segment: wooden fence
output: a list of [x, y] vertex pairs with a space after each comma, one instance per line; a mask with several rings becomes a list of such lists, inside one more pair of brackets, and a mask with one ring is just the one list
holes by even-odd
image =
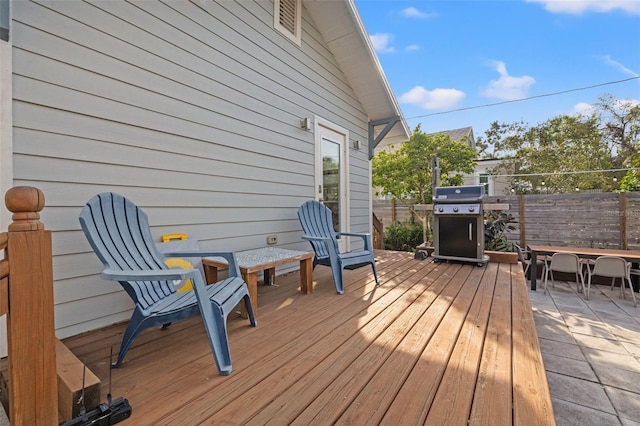
[[[538, 244], [603, 248], [614, 248], [640, 250], [640, 192], [628, 193], [590, 193], [499, 196], [485, 197], [484, 203], [507, 203], [510, 207], [508, 211], [517, 221], [514, 225], [516, 229], [508, 233], [508, 239], [523, 244]], [[400, 202], [386, 201], [374, 201], [373, 205], [374, 213], [383, 223], [385, 227], [396, 221], [407, 223], [411, 215], [410, 209]]]
[[373, 212], [382, 223], [386, 227], [397, 221], [404, 223], [409, 223], [411, 216], [411, 208], [402, 202], [395, 199], [390, 200], [373, 200]]

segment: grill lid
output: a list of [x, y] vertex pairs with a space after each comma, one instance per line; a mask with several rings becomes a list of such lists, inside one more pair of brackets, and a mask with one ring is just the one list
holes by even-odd
[[482, 203], [485, 190], [484, 185], [470, 185], [468, 186], [442, 187], [436, 187], [433, 199], [433, 204], [474, 203]]

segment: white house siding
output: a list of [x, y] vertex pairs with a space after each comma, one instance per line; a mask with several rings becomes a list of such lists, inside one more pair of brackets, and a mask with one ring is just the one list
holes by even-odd
[[[0, 39], [0, 194], [5, 194], [8, 189], [11, 188], [13, 180], [12, 171], [12, 130], [11, 125], [12, 115], [11, 106], [12, 102], [11, 97], [11, 50], [10, 45], [6, 42]], [[6, 315], [0, 316], [0, 357], [7, 356], [6, 325]], [[11, 220], [11, 215], [3, 204], [0, 208], [0, 230], [6, 230]], [[4, 257], [4, 253], [0, 253], [0, 257]]]
[[463, 185], [479, 185], [484, 183], [480, 182], [481, 175], [487, 175], [487, 182], [486, 195], [491, 196], [510, 195], [510, 187], [508, 179], [505, 175], [508, 171], [503, 167], [499, 167], [503, 159], [483, 159], [477, 160], [477, 164], [474, 173], [463, 176]]
[[314, 196], [314, 134], [299, 128], [299, 118], [317, 115], [348, 130], [350, 139], [363, 142], [362, 150], [350, 150], [350, 228], [358, 233], [370, 231], [370, 164], [367, 157], [367, 116], [307, 13], [303, 9], [302, 46], [298, 47], [273, 28], [273, 3], [269, 1], [103, 1], [64, 1], [12, 2], [13, 86], [13, 185], [32, 185], [43, 189], [47, 201], [41, 219], [53, 233], [56, 333], [62, 338], [129, 318], [132, 303], [117, 283], [104, 282], [98, 277], [102, 267], [81, 232], [77, 217], [82, 206], [93, 194], [111, 190], [129, 197], [148, 212], [155, 236], [171, 232], [184, 232], [200, 240], [203, 248], [241, 250], [264, 246], [268, 234], [277, 234], [280, 248], [310, 249], [302, 240], [296, 210], [301, 203]]

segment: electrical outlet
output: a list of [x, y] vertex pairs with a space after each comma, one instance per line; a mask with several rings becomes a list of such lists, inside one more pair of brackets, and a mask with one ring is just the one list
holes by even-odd
[[267, 243], [268, 245], [272, 245], [277, 244], [277, 235], [270, 235], [265, 239], [267, 239]]

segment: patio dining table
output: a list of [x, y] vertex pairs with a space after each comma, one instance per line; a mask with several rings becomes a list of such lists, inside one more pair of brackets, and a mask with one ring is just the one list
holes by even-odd
[[[589, 258], [594, 259], [600, 256], [615, 256], [623, 258], [628, 261], [634, 263], [640, 263], [640, 251], [636, 250], [606, 249], [579, 247], [551, 246], [541, 245], [527, 245], [531, 252], [530, 285], [530, 290], [536, 290], [537, 284], [537, 257], [540, 255], [552, 255], [555, 253], [572, 253], [577, 255], [582, 258]], [[636, 285], [634, 282], [634, 291], [637, 291]]]

